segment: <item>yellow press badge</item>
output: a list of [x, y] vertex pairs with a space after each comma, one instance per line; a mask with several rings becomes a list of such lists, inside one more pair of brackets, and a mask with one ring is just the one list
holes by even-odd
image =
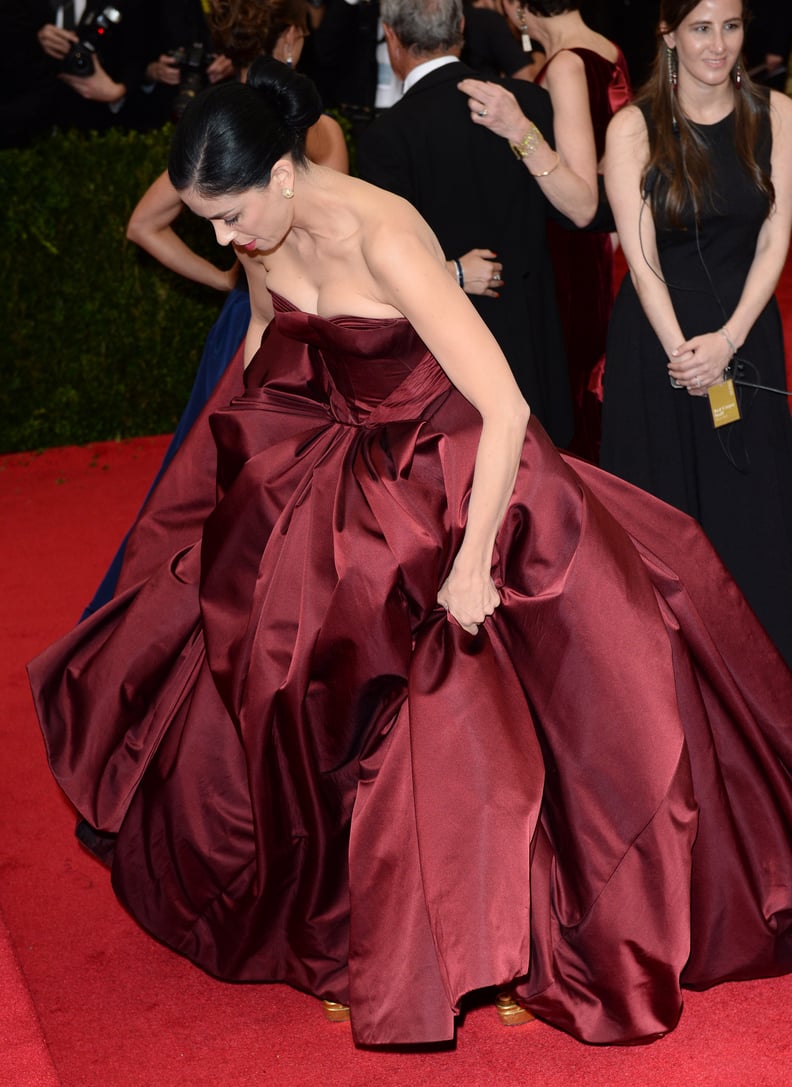
[[721, 384], [711, 386], [708, 390], [708, 395], [714, 425], [716, 428], [740, 420], [740, 411], [735, 392], [733, 380], [729, 379]]

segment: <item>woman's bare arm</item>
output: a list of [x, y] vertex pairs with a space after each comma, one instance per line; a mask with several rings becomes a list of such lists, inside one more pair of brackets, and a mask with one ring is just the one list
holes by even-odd
[[[587, 171], [585, 177], [579, 175], [566, 160], [563, 152], [554, 150], [538, 130], [531, 119], [526, 117], [512, 92], [499, 84], [468, 78], [459, 83], [460, 92], [467, 94], [472, 123], [488, 128], [514, 146], [528, 149], [521, 160], [551, 203], [579, 227], [586, 226], [594, 216], [598, 203], [595, 159], [592, 179]], [[585, 109], [588, 114], [587, 88], [585, 94]], [[573, 160], [578, 166], [578, 156], [574, 155]]]
[[435, 356], [453, 383], [481, 414], [482, 428], [476, 459], [465, 534], [448, 579], [440, 589], [438, 599], [465, 629], [473, 633], [500, 601], [491, 577], [494, 542], [513, 490], [530, 412], [499, 346], [463, 292], [448, 275], [436, 240], [419, 216], [389, 214], [364, 242], [364, 255], [386, 302], [405, 315]]
[[136, 206], [127, 226], [127, 237], [140, 246], [166, 267], [186, 278], [221, 291], [229, 291], [235, 284], [238, 274], [238, 264], [227, 270], [219, 268], [193, 251], [174, 231], [172, 225], [184, 207], [166, 172], [162, 173], [148, 189]]
[[613, 117], [608, 128], [605, 164], [605, 179], [607, 194], [614, 216], [621, 245], [629, 268], [629, 272], [644, 311], [669, 359], [684, 340], [668, 289], [663, 280], [659, 260], [653, 216], [649, 202], [642, 197], [642, 175], [649, 157], [648, 135], [643, 115], [637, 107], [627, 106]]
[[324, 113], [315, 124], [309, 128], [306, 134], [306, 155], [315, 164], [330, 167], [342, 173], [349, 173], [349, 158], [347, 145], [342, 128], [335, 119]]
[[267, 272], [263, 263], [254, 257], [244, 259], [244, 268], [249, 290], [251, 315], [245, 339], [244, 356], [244, 367], [248, 365], [260, 347], [263, 334], [273, 315], [272, 299], [267, 286]]

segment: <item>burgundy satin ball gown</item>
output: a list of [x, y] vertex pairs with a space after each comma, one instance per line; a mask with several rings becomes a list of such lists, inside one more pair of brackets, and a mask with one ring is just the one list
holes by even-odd
[[208, 428], [194, 427], [170, 470], [192, 480], [196, 493], [167, 555], [167, 531], [135, 550], [119, 595], [30, 664], [30, 673], [53, 774], [84, 817], [118, 836], [111, 878], [119, 898], [144, 928], [213, 975], [226, 979], [283, 981], [321, 997], [351, 1003], [354, 1038], [369, 1045], [449, 1039], [463, 993], [518, 978], [518, 991], [534, 1014], [588, 1042], [649, 1040], [674, 1027], [681, 1009], [681, 987], [792, 970], [792, 678], [693, 520], [591, 465], [558, 455], [535, 420], [529, 424], [517, 484], [497, 540], [493, 570], [504, 603], [473, 638], [448, 618], [435, 599], [461, 541], [480, 427], [479, 415], [453, 387], [406, 320], [311, 316], [276, 296], [276, 315], [246, 376], [247, 389], [210, 417], [218, 470], [215, 495]]

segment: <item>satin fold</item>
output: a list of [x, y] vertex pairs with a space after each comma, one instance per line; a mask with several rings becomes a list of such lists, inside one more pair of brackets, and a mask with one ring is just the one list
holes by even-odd
[[532, 1012], [588, 1043], [649, 1041], [674, 1027], [682, 1006], [681, 987], [789, 971], [792, 918], [791, 676], [698, 528], [688, 517], [575, 457], [560, 457], [534, 419], [529, 424], [516, 486], [496, 542], [493, 572], [503, 603], [472, 638], [437, 605], [437, 594], [462, 540], [481, 419], [448, 380], [407, 322], [307, 315], [275, 295], [276, 316], [246, 374], [246, 389], [224, 403], [213, 400], [210, 426], [193, 427], [132, 535], [118, 595], [29, 665], [52, 772], [84, 818], [117, 835], [112, 882], [121, 901], [146, 930], [217, 977], [238, 981], [284, 981], [319, 997], [351, 1003], [354, 1036], [363, 1045], [419, 1043], [451, 1038], [460, 1001], [469, 991], [513, 982]]

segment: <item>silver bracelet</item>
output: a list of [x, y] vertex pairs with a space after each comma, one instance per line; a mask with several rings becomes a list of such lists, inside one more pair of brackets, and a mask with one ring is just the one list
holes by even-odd
[[464, 274], [460, 259], [453, 258], [453, 262], [455, 266], [456, 274], [457, 281], [460, 288], [464, 289]]
[[737, 354], [737, 349], [735, 345], [731, 339], [724, 325], [719, 331], [726, 341], [731, 351], [733, 356]]

